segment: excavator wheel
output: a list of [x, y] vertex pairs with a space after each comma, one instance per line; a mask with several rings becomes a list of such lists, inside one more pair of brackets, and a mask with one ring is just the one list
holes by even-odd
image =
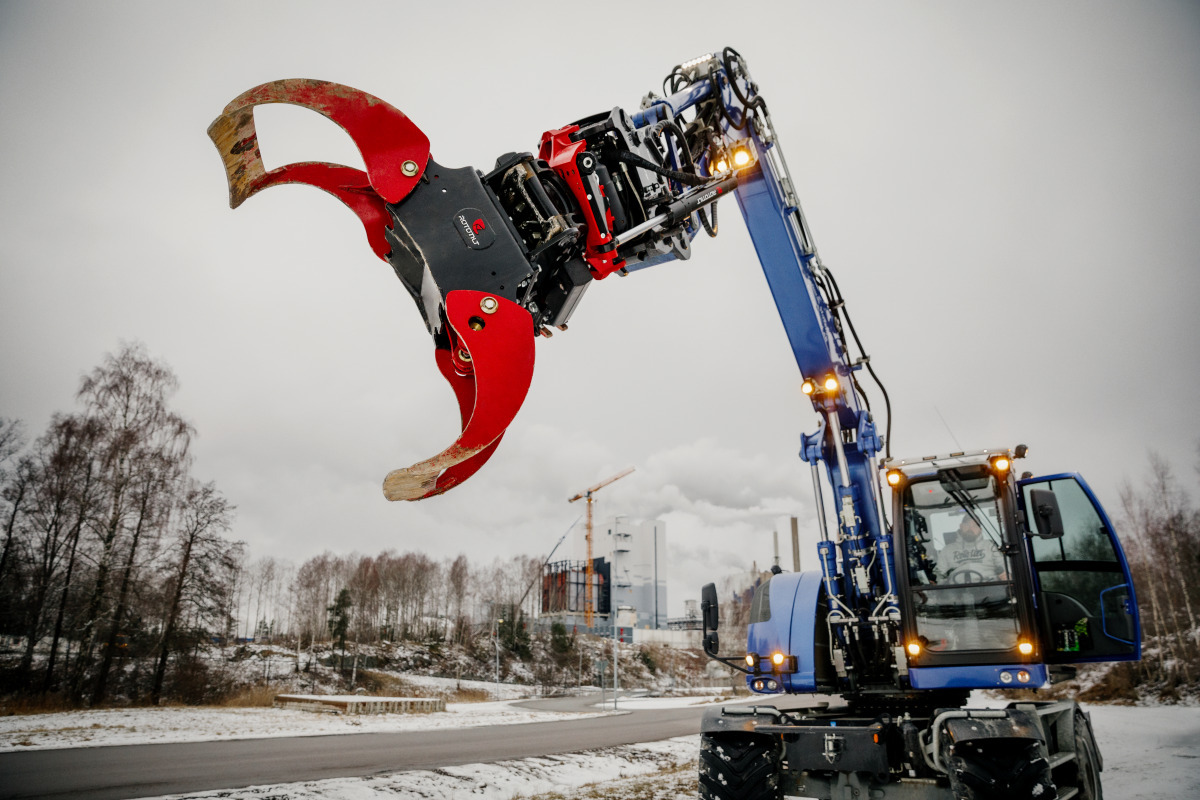
[[1023, 739], [992, 739], [971, 741], [955, 744], [952, 755], [947, 759], [952, 791], [956, 800], [1053, 800], [1057, 795], [1041, 741]]
[[1079, 788], [1078, 800], [1102, 800], [1103, 796], [1099, 772], [1099, 760], [1093, 744], [1093, 739], [1090, 733], [1090, 725], [1082, 714], [1077, 713], [1075, 717], [1074, 730], [1074, 740], [1076, 771], [1075, 783]]
[[744, 733], [702, 734], [699, 762], [699, 795], [702, 800], [781, 800], [780, 770], [783, 753], [782, 742], [776, 737]]

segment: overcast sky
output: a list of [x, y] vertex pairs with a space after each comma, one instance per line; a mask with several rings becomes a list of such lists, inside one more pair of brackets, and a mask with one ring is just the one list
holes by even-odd
[[[386, 503], [379, 487], [385, 473], [438, 453], [458, 435], [458, 412], [415, 307], [389, 267], [372, 255], [356, 217], [311, 187], [274, 187], [231, 212], [221, 162], [204, 130], [230, 99], [260, 82], [289, 77], [323, 78], [361, 88], [399, 107], [428, 134], [439, 163], [488, 169], [502, 152], [535, 149], [541, 132], [618, 105], [632, 110], [676, 63], [730, 44], [742, 52], [768, 103], [823, 258], [835, 271], [856, 325], [893, 400], [895, 456], [1028, 443], [1033, 472], [1080, 471], [1116, 513], [1122, 481], [1141, 482], [1151, 450], [1170, 460], [1184, 485], [1195, 487], [1200, 386], [1200, 2], [602, 3], [579, 8], [541, 3], [164, 3], [0, 2], [0, 415], [22, 418], [35, 436], [55, 411], [71, 410], [79, 378], [124, 341], [138, 340], [175, 370], [182, 384], [175, 406], [197, 427], [195, 475], [215, 482], [239, 509], [235, 532], [258, 555], [302, 560], [322, 551], [422, 550], [435, 557], [545, 554], [582, 511], [566, 497], [630, 465], [638, 472], [602, 491], [596, 512], [667, 521], [672, 616], [709, 579], [771, 560], [771, 531], [796, 513], [809, 540], [815, 531], [808, 467], [796, 458], [800, 434], [817, 427], [752, 248], [733, 204], [723, 210], [718, 240], [699, 239], [692, 259], [592, 285], [566, 333], [539, 342], [531, 396], [490, 464], [459, 489], [422, 503]], [[308, 159], [362, 164], [348, 138], [330, 122], [302, 109], [273, 105], [257, 116], [267, 166]]]

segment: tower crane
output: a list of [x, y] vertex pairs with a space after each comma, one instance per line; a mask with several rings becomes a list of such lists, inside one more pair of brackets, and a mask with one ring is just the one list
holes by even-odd
[[581, 499], [586, 499], [587, 505], [586, 538], [585, 591], [584, 607], [585, 611], [585, 623], [588, 628], [592, 628], [593, 614], [592, 587], [594, 578], [593, 557], [593, 494], [599, 490], [632, 473], [634, 468], [630, 467], [604, 480], [569, 498], [567, 502], [574, 502]]

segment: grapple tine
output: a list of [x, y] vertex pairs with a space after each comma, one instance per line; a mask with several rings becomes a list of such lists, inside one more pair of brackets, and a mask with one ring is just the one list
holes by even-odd
[[436, 350], [439, 367], [453, 388], [459, 403], [463, 426], [461, 434], [452, 445], [434, 457], [388, 474], [382, 485], [387, 500], [417, 500], [443, 493], [472, 475], [488, 460], [523, 402], [532, 379], [535, 335], [531, 315], [520, 305], [486, 292], [459, 290], [448, 293], [446, 301], [447, 324], [453, 333], [454, 346], [449, 350]]
[[429, 158], [429, 141], [425, 134], [398, 109], [370, 94], [336, 83], [307, 79], [285, 79], [259, 85], [235, 98], [209, 127], [208, 133], [224, 160], [230, 191], [230, 206], [235, 208], [256, 192], [277, 182], [269, 177], [278, 170], [266, 172], [261, 158], [253, 116], [254, 106], [270, 103], [285, 103], [302, 106], [323, 115], [343, 128], [355, 143], [364, 159], [367, 181], [358, 185], [369, 185], [386, 202], [397, 203], [409, 194], [420, 179]]

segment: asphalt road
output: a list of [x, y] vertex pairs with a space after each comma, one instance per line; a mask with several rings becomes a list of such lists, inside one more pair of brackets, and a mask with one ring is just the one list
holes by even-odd
[[[94, 798], [104, 800], [234, 788], [263, 784], [299, 782], [523, 758], [664, 739], [698, 732], [702, 708], [635, 711], [621, 715], [552, 722], [388, 734], [380, 733], [66, 749], [0, 754], [0, 798]], [[558, 710], [584, 710], [584, 704], [597, 702], [595, 698], [541, 701], [529, 705]]]

